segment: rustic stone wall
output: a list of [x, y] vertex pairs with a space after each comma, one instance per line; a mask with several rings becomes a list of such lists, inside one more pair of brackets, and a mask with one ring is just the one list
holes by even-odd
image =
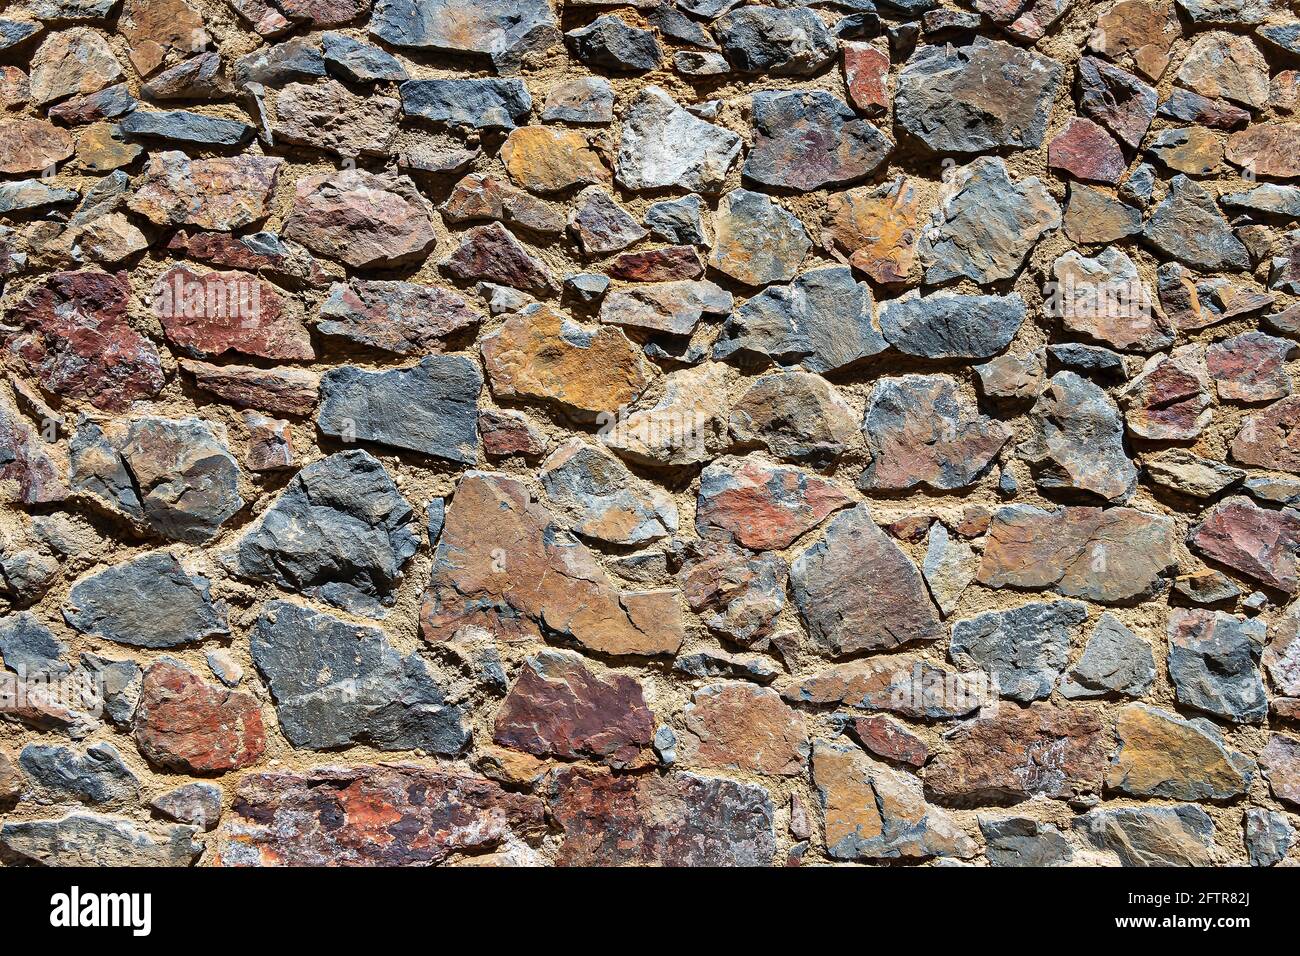
[[0, 387], [0, 859], [6, 864], [806, 864], [909, 861], [1003, 865], [1277, 864], [1292, 854], [1300, 797], [1300, 521], [1300, 397], [1291, 397], [1300, 320], [1300, 22], [1282, 0], [974, 0], [973, 9], [926, 0], [405, 0], [12, 0], [0, 14], [0, 274], [6, 380]]

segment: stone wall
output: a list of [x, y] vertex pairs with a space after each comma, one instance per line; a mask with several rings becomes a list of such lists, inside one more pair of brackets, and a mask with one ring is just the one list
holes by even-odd
[[1300, 290], [1300, 23], [1280, 0], [975, 0], [973, 9], [924, 0], [675, 0], [107, 0], [14, 0], [0, 13], [0, 270], [5, 380], [0, 386], [0, 675], [0, 858], [6, 864], [806, 864], [926, 861], [1003, 865], [1277, 864], [1291, 852], [1300, 804], [1300, 522], [1300, 397], [1292, 397]]

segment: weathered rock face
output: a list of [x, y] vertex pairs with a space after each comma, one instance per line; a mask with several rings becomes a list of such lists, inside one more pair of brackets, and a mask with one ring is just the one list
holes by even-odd
[[1260, 508], [1247, 498], [1233, 497], [1213, 507], [1192, 530], [1188, 540], [1192, 548], [1206, 557], [1230, 568], [1261, 584], [1292, 594], [1300, 590], [1300, 579], [1297, 575], [1297, 554], [1300, 550], [1300, 516], [1290, 510], [1276, 511]]
[[500, 68], [513, 68], [526, 54], [546, 51], [560, 40], [555, 17], [548, 0], [428, 0], [376, 0], [369, 32], [396, 47], [470, 53], [487, 55]]
[[1243, 755], [1229, 752], [1216, 732], [1205, 726], [1183, 720], [1173, 714], [1141, 704], [1132, 704], [1121, 711], [1116, 727], [1119, 745], [1106, 776], [1106, 786], [1139, 797], [1158, 797], [1178, 800], [1227, 799], [1245, 792], [1250, 780], [1249, 761]]
[[804, 773], [809, 750], [808, 727], [804, 716], [786, 705], [775, 691], [748, 683], [710, 684], [696, 691], [681, 715], [687, 731], [680, 743], [679, 757], [685, 766], [748, 771], [769, 775], [792, 776]]
[[880, 315], [881, 332], [889, 343], [902, 354], [934, 359], [986, 359], [1005, 349], [1021, 326], [1026, 314], [1025, 303], [1017, 292], [1007, 296], [937, 293], [923, 297], [915, 296], [889, 300], [881, 304]]
[[1169, 669], [1179, 703], [1239, 723], [1257, 723], [1263, 720], [1267, 710], [1265, 690], [1258, 666], [1266, 634], [1264, 625], [1259, 620], [1242, 620], [1227, 614], [1196, 609], [1173, 609], [1169, 619]]
[[47, 866], [187, 867], [191, 865], [203, 851], [203, 845], [194, 839], [196, 827], [182, 825], [143, 825], [121, 818], [78, 812], [57, 819], [6, 822], [0, 829], [0, 846], [21, 859]]
[[548, 503], [569, 518], [571, 529], [580, 536], [618, 544], [640, 544], [662, 538], [677, 530], [678, 520], [677, 508], [671, 498], [638, 479], [610, 454], [579, 439], [572, 439], [559, 448], [543, 463], [540, 476]]
[[825, 92], [762, 92], [754, 95], [752, 105], [755, 139], [743, 168], [745, 178], [764, 185], [807, 191], [864, 177], [883, 164], [892, 146], [874, 125], [858, 118], [846, 104]]
[[831, 195], [827, 202], [826, 225], [827, 237], [835, 250], [847, 257], [852, 266], [883, 285], [907, 282], [915, 260], [915, 251], [921, 207], [918, 181], [905, 176], [877, 187], [862, 187]]
[[759, 378], [731, 407], [730, 430], [733, 437], [743, 445], [763, 445], [781, 459], [824, 466], [840, 456], [854, 431], [851, 408], [825, 379], [809, 373], [791, 371], [771, 374]]
[[309, 176], [297, 181], [292, 207], [284, 226], [284, 236], [325, 257], [338, 260], [353, 268], [394, 266], [425, 255], [435, 244], [429, 205], [407, 176], [379, 176], [354, 168], [335, 173]]
[[812, 244], [801, 221], [765, 195], [744, 189], [735, 189], [721, 197], [714, 219], [714, 243], [709, 262], [711, 267], [741, 282], [754, 286], [793, 279]]
[[698, 541], [681, 542], [674, 557], [679, 564], [677, 579], [689, 607], [701, 617], [707, 629], [745, 646], [758, 647], [766, 646], [777, 619], [786, 604], [786, 581], [788, 570], [785, 560], [773, 554], [756, 555], [727, 541], [706, 538]]
[[258, 703], [250, 695], [205, 682], [177, 662], [163, 657], [146, 670], [133, 726], [136, 745], [150, 763], [164, 770], [198, 775], [218, 774], [251, 766], [259, 762], [266, 749], [266, 736]]
[[955, 664], [967, 668], [980, 667], [992, 676], [1001, 695], [1024, 703], [1049, 696], [1067, 662], [1073, 635], [1086, 618], [1086, 606], [1074, 601], [1027, 603], [1008, 611], [994, 611], [953, 622], [950, 656]]
[[616, 171], [619, 183], [627, 189], [637, 191], [672, 186], [705, 193], [718, 193], [729, 170], [740, 154], [740, 138], [734, 133], [700, 119], [683, 108], [659, 87], [649, 86], [644, 89], [627, 114], [620, 143]]
[[1213, 821], [1205, 811], [1193, 804], [1170, 806], [1105, 809], [1095, 809], [1075, 819], [1074, 826], [1093, 847], [1111, 853], [1118, 864], [1124, 866], [1209, 866], [1217, 863], [1218, 851], [1214, 841], [1215, 830]]
[[717, 529], [733, 538], [739, 545], [759, 551], [782, 550], [835, 511], [852, 503], [850, 497], [829, 481], [794, 468], [765, 465], [750, 459], [737, 467], [727, 463], [716, 463], [702, 471], [695, 523], [703, 536]]

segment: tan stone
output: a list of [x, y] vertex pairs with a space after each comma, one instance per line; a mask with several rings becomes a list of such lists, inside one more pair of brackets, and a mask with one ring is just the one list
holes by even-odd
[[588, 142], [587, 137], [579, 131], [551, 126], [528, 126], [514, 130], [501, 147], [500, 154], [507, 171], [516, 184], [535, 193], [559, 192], [578, 185], [609, 184], [611, 176], [600, 155]]
[[828, 245], [847, 257], [851, 265], [882, 285], [907, 282], [915, 261], [915, 249], [922, 206], [917, 180], [901, 177], [884, 186], [873, 188], [863, 187], [832, 195], [827, 202], [826, 224]]
[[680, 756], [686, 766], [738, 770], [793, 777], [803, 772], [809, 752], [808, 727], [803, 715], [784, 704], [775, 691], [747, 683], [725, 683], [706, 686], [696, 691], [682, 714], [687, 729], [680, 742]]

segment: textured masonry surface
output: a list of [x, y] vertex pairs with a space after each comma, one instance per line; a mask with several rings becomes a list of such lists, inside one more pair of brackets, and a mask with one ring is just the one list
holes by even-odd
[[775, 865], [927, 863], [989, 865], [1280, 865], [1300, 859], [1300, 397], [1293, 394], [1300, 312], [1300, 17], [1284, 0], [879, 0], [10, 0], [0, 14], [0, 806], [0, 865]]

